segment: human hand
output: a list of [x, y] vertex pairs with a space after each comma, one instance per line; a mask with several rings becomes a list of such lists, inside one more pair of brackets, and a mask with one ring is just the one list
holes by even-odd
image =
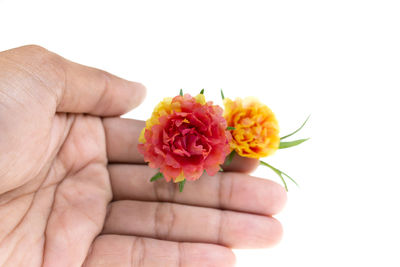
[[282, 230], [278, 221], [271, 217], [283, 207], [287, 195], [281, 186], [268, 180], [252, 177], [246, 174], [256, 167], [258, 161], [236, 157], [226, 171], [213, 177], [205, 175], [197, 181], [186, 183], [183, 193], [177, 192], [175, 184], [163, 181], [149, 182], [149, 178], [157, 171], [146, 166], [136, 148], [139, 134], [145, 122], [117, 117], [140, 104], [145, 94], [145, 88], [140, 84], [126, 81], [102, 71], [73, 63], [40, 47], [28, 46], [0, 52], [0, 266], [206, 266], [233, 266], [235, 259], [230, 248], [256, 248], [269, 246], [279, 241]]

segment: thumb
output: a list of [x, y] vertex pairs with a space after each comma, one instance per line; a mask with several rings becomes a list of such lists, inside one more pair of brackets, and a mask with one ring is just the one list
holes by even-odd
[[61, 96], [57, 108], [57, 112], [89, 113], [93, 115], [106, 116], [110, 116], [121, 115], [138, 106], [143, 100], [146, 94], [146, 89], [142, 84], [135, 82], [128, 81], [101, 70], [81, 65], [64, 59], [60, 59], [60, 63], [64, 71], [65, 79], [64, 88], [61, 88]]
[[114, 116], [121, 115], [139, 105], [143, 100], [146, 94], [146, 89], [142, 84], [125, 80], [115, 76], [107, 72], [94, 68], [81, 65], [70, 61], [41, 47], [33, 45], [31, 45], [9, 50], [14, 60], [31, 67], [35, 69], [35, 75], [43, 84], [52, 96], [56, 98], [56, 112], [81, 113], [86, 113], [99, 116]]

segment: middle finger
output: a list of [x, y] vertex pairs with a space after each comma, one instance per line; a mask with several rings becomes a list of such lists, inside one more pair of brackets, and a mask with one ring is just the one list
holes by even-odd
[[172, 182], [168, 183], [163, 179], [153, 182], [148, 181], [157, 172], [145, 165], [112, 164], [108, 166], [111, 182], [114, 200], [134, 200], [171, 202], [199, 206], [255, 213], [265, 215], [272, 215], [278, 213], [283, 207], [286, 201], [286, 193], [283, 187], [276, 183], [266, 179], [257, 178], [246, 174], [233, 172], [220, 172], [213, 176], [204, 175], [199, 179], [195, 181], [187, 181], [182, 193], [177, 190], [177, 185]]

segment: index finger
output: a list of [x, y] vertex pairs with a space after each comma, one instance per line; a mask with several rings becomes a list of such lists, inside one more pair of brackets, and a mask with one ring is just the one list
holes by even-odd
[[[103, 118], [103, 125], [105, 130], [108, 161], [112, 163], [124, 163], [145, 164], [143, 157], [137, 149], [138, 141], [140, 133], [145, 126], [145, 122], [143, 121], [130, 119], [116, 118]], [[259, 161], [256, 159], [246, 158], [240, 157], [235, 155], [230, 165], [223, 165], [222, 168], [226, 171], [234, 171], [246, 173], [250, 173], [259, 165]]]

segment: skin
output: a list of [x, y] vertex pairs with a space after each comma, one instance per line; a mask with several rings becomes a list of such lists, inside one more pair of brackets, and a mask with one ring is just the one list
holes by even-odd
[[118, 78], [106, 72], [74, 63], [38, 46], [25, 46], [0, 53], [0, 266], [213, 266], [234, 266], [235, 258], [231, 248], [262, 248], [272, 246], [280, 240], [282, 232], [281, 224], [271, 216], [283, 209], [287, 195], [281, 186], [271, 181], [247, 175], [259, 164], [256, 160], [235, 157], [225, 171], [213, 177], [205, 175], [195, 182], [187, 182], [182, 193], [177, 190], [176, 184], [159, 181], [152, 183], [148, 180], [156, 171], [146, 166], [137, 150], [137, 139], [145, 122], [119, 118], [120, 115], [139, 105], [145, 95], [145, 89], [143, 85]]

